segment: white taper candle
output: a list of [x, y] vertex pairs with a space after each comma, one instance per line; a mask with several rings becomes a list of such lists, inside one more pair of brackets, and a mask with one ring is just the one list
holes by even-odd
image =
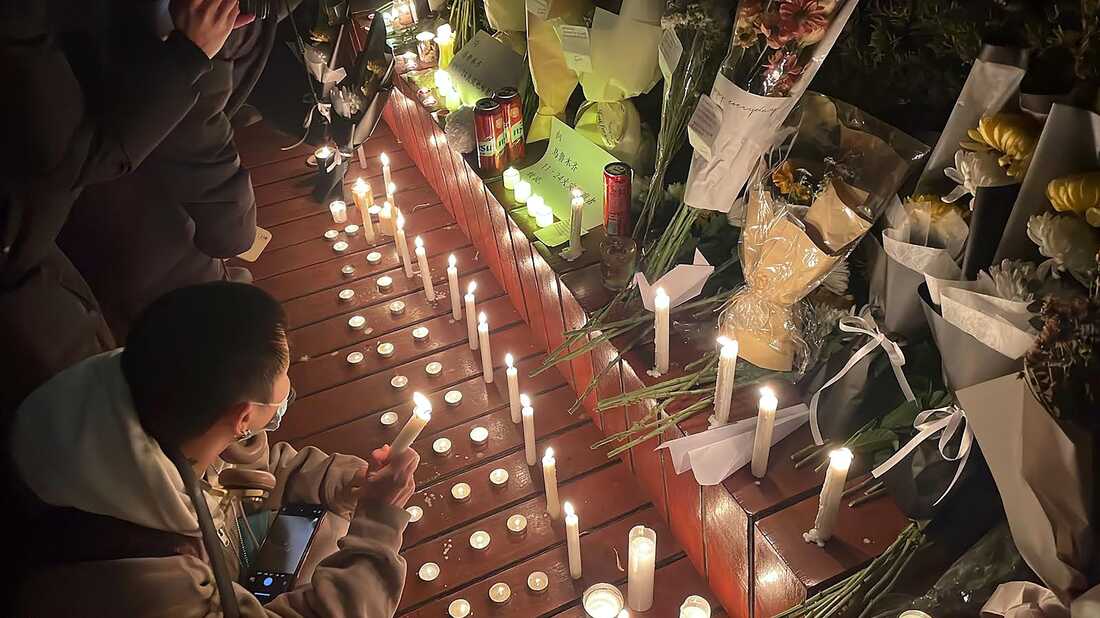
[[556, 461], [553, 448], [547, 448], [542, 459], [547, 510], [550, 517], [555, 520], [561, 518], [561, 508], [558, 495], [558, 489], [556, 469]]
[[413, 443], [430, 420], [432, 409], [430, 401], [419, 393], [414, 393], [413, 398], [415, 403], [413, 412], [409, 420], [391, 445], [391, 455], [403, 452]]
[[763, 478], [766, 474], [773, 433], [775, 416], [777, 405], [777, 399], [772, 389], [765, 387], [760, 389], [757, 423], [754, 439], [751, 464], [751, 471], [754, 477]]
[[468, 333], [468, 343], [471, 350], [478, 350], [478, 342], [477, 325], [475, 309], [475, 298], [476, 282], [471, 281], [468, 286], [468, 291], [464, 297], [467, 327]]
[[738, 352], [738, 341], [719, 336], [718, 341], [721, 347], [720, 351], [717, 378], [715, 386], [715, 419], [717, 425], [724, 425], [728, 422], [735, 380], [735, 374]]
[[389, 186], [392, 182], [389, 156], [383, 151], [379, 156], [382, 167], [383, 177], [385, 186]]
[[487, 317], [483, 311], [478, 317], [478, 337], [481, 353], [483, 376], [484, 383], [492, 383], [494, 378], [493, 373], [493, 365], [491, 355], [491, 350], [489, 336], [489, 326], [487, 322]]
[[406, 236], [404, 231], [405, 221], [404, 217], [400, 210], [396, 210], [395, 229], [394, 239], [396, 247], [404, 268], [405, 276], [411, 278], [414, 274]]
[[535, 466], [537, 458], [535, 447], [534, 412], [529, 397], [525, 394], [520, 396], [522, 408], [521, 414], [523, 425], [523, 431], [525, 451], [525, 456], [528, 466]]
[[631, 610], [643, 612], [648, 610], [652, 607], [653, 599], [653, 584], [655, 567], [656, 547], [656, 532], [652, 529], [639, 525], [631, 529], [628, 536], [628, 606]]
[[582, 563], [581, 548], [579, 538], [579, 519], [571, 503], [567, 501], [562, 506], [565, 516], [565, 523], [567, 538], [567, 546], [569, 570], [572, 579], [580, 579], [582, 576]]
[[514, 365], [514, 359], [511, 353], [507, 353], [505, 357], [507, 383], [508, 387], [511, 418], [514, 423], [518, 424], [522, 422], [521, 412], [522, 408], [519, 395], [518, 375], [518, 371]]
[[452, 318], [456, 321], [461, 319], [462, 314], [460, 293], [458, 277], [457, 260], [454, 254], [450, 254], [448, 258], [447, 274], [452, 314]]
[[835, 526], [847, 476], [853, 457], [852, 451], [846, 448], [834, 449], [829, 454], [829, 463], [819, 499], [819, 506], [814, 527], [803, 536], [807, 542], [814, 542], [822, 546], [832, 537]]
[[373, 192], [370, 183], [361, 178], [357, 178], [352, 188], [353, 200], [360, 214], [365, 235], [365, 239], [369, 242], [373, 242], [376, 234], [372, 218], [370, 215], [369, 210], [373, 203]]
[[429, 302], [434, 302], [435, 298], [434, 286], [432, 281], [430, 268], [428, 262], [424, 245], [421, 237], [417, 236], [414, 239], [415, 250], [414, 249], [424, 289], [426, 300]]
[[584, 198], [580, 195], [574, 195], [571, 202], [570, 223], [570, 232], [569, 251], [574, 255], [579, 255], [583, 250], [581, 245]]
[[385, 235], [394, 236], [393, 221], [393, 208], [391, 202], [385, 200], [379, 213], [379, 222], [380, 232]]
[[670, 299], [663, 288], [657, 288], [654, 299], [655, 341], [655, 367], [657, 372], [661, 374], [667, 373], [669, 369], [669, 356], [670, 320], [669, 316], [670, 306]]

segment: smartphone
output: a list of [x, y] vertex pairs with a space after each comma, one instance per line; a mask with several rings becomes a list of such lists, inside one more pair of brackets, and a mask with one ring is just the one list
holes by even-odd
[[294, 586], [298, 573], [309, 550], [325, 511], [324, 506], [313, 504], [292, 504], [283, 506], [278, 512], [268, 532], [257, 553], [252, 569], [244, 583], [246, 588], [264, 604]]

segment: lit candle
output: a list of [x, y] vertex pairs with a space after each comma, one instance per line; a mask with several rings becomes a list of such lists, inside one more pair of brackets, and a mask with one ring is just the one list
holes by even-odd
[[582, 597], [582, 604], [588, 616], [595, 618], [617, 618], [626, 612], [622, 595], [615, 586], [607, 583], [597, 583], [585, 590]]
[[846, 448], [834, 449], [829, 454], [829, 463], [819, 499], [819, 506], [815, 521], [814, 528], [804, 534], [804, 539], [822, 546], [830, 539], [833, 533], [847, 476], [853, 457], [852, 452]]
[[505, 362], [507, 367], [506, 372], [509, 396], [510, 409], [512, 422], [518, 424], [522, 422], [521, 412], [521, 406], [519, 393], [518, 376], [518, 371], [514, 366], [514, 360], [512, 354], [508, 353], [505, 357]]
[[372, 218], [370, 214], [370, 209], [373, 204], [373, 194], [371, 185], [362, 178], [358, 178], [353, 185], [352, 190], [353, 200], [360, 213], [361, 218], [366, 240], [372, 243], [375, 239], [375, 232]]
[[537, 459], [535, 448], [534, 411], [529, 398], [526, 394], [520, 396], [522, 407], [521, 413], [523, 425], [523, 431], [526, 461], [529, 466], [535, 466]]
[[317, 165], [318, 172], [323, 176], [330, 173], [329, 167], [332, 163], [335, 152], [333, 148], [326, 144], [315, 150], [314, 155]]
[[548, 447], [542, 460], [544, 476], [544, 480], [547, 508], [548, 513], [552, 519], [559, 519], [561, 515], [561, 507], [559, 502], [556, 469], [556, 462], [553, 449]]
[[709, 603], [705, 598], [695, 595], [691, 595], [686, 598], [680, 608], [679, 618], [711, 618], [711, 607]]
[[452, 318], [456, 321], [460, 319], [462, 314], [458, 279], [457, 262], [455, 255], [451, 254], [448, 258], [448, 264], [447, 271], [450, 298], [452, 314]]
[[489, 328], [486, 315], [483, 311], [478, 317], [478, 339], [481, 352], [483, 375], [483, 379], [485, 383], [493, 383], [493, 369], [490, 346], [489, 335]]
[[516, 184], [514, 190], [514, 196], [517, 203], [522, 204], [526, 204], [532, 193], [532, 188], [528, 181], [520, 180]]
[[579, 539], [579, 519], [571, 503], [566, 501], [562, 506], [565, 516], [565, 523], [567, 538], [567, 546], [569, 570], [571, 578], [579, 580], [582, 576], [582, 562], [581, 549]]
[[472, 281], [469, 284], [467, 293], [464, 297], [466, 318], [468, 334], [468, 343], [471, 350], [478, 350], [478, 341], [477, 326], [475, 308], [475, 298], [476, 282]]
[[508, 167], [503, 173], [503, 182], [505, 190], [515, 190], [517, 184], [520, 180], [520, 174], [518, 170], [513, 167]]
[[443, 93], [453, 87], [453, 80], [447, 71], [441, 69], [434, 72], [434, 76], [436, 89]]
[[570, 224], [570, 234], [569, 251], [574, 257], [580, 255], [583, 250], [581, 245], [582, 227], [584, 200], [583, 196], [574, 195], [571, 201]]
[[647, 611], [652, 607], [653, 599], [653, 588], [656, 548], [656, 532], [652, 529], [639, 525], [631, 529], [628, 536], [628, 606], [631, 610], [642, 612]]
[[407, 242], [404, 230], [405, 220], [400, 210], [396, 210], [396, 220], [394, 237], [395, 243], [405, 271], [406, 277], [413, 277], [412, 263], [409, 255]]
[[777, 399], [772, 389], [765, 387], [760, 390], [757, 425], [755, 433], [751, 464], [751, 471], [754, 477], [763, 478], [766, 474], [774, 426], [775, 415], [777, 406]]
[[391, 455], [403, 452], [413, 443], [430, 420], [432, 410], [430, 401], [420, 393], [413, 393], [415, 403], [413, 413], [408, 421], [391, 445]]
[[385, 186], [388, 187], [392, 182], [389, 156], [383, 151], [379, 156], [382, 167], [383, 177]]
[[386, 185], [387, 200], [397, 208], [397, 203], [395, 197], [396, 192], [397, 188], [395, 183], [391, 182], [387, 182]]
[[414, 240], [415, 249], [414, 249], [420, 271], [421, 277], [427, 302], [434, 302], [435, 298], [434, 288], [423, 242], [418, 235]]
[[655, 366], [657, 373], [662, 374], [667, 373], [669, 369], [669, 315], [670, 299], [663, 288], [657, 288], [654, 299], [655, 341]]
[[553, 212], [545, 203], [544, 199], [540, 196], [536, 194], [532, 194], [529, 198], [527, 204], [529, 213], [535, 218], [537, 225], [541, 228], [549, 227], [554, 224]]
[[393, 225], [393, 209], [390, 201], [385, 201], [379, 213], [379, 224], [381, 233], [387, 235], [393, 236], [394, 232]]
[[340, 200], [335, 200], [330, 203], [329, 209], [334, 222], [338, 224], [347, 222], [347, 206], [345, 202]]
[[715, 385], [715, 420], [717, 425], [725, 425], [728, 421], [730, 411], [735, 380], [735, 372], [738, 353], [738, 341], [719, 336], [718, 341], [721, 346], [716, 384]]
[[452, 29], [449, 24], [443, 24], [437, 28], [436, 35], [436, 41], [439, 47], [439, 67], [444, 68], [448, 67], [454, 55], [454, 41]]

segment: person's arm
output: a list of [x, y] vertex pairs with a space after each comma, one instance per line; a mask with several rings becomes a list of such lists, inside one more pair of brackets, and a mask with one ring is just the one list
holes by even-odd
[[276, 477], [276, 485], [267, 502], [267, 507], [275, 511], [285, 504], [298, 503], [321, 504], [331, 512], [349, 518], [356, 506], [358, 480], [356, 476], [369, 467], [368, 463], [359, 457], [342, 454], [329, 455], [315, 447], [307, 447], [299, 451], [284, 441], [270, 446], [267, 470]]

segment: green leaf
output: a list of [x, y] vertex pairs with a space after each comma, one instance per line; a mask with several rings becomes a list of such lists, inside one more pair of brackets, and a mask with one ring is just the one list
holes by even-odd
[[881, 427], [888, 430], [905, 429], [912, 428], [914, 420], [920, 411], [920, 406], [918, 402], [905, 401], [883, 417], [881, 423]]
[[896, 433], [887, 429], [881, 428], [874, 428], [861, 433], [853, 439], [849, 446], [851, 450], [869, 453], [873, 453], [882, 449], [891, 448], [895, 450], [898, 448], [899, 440]]

